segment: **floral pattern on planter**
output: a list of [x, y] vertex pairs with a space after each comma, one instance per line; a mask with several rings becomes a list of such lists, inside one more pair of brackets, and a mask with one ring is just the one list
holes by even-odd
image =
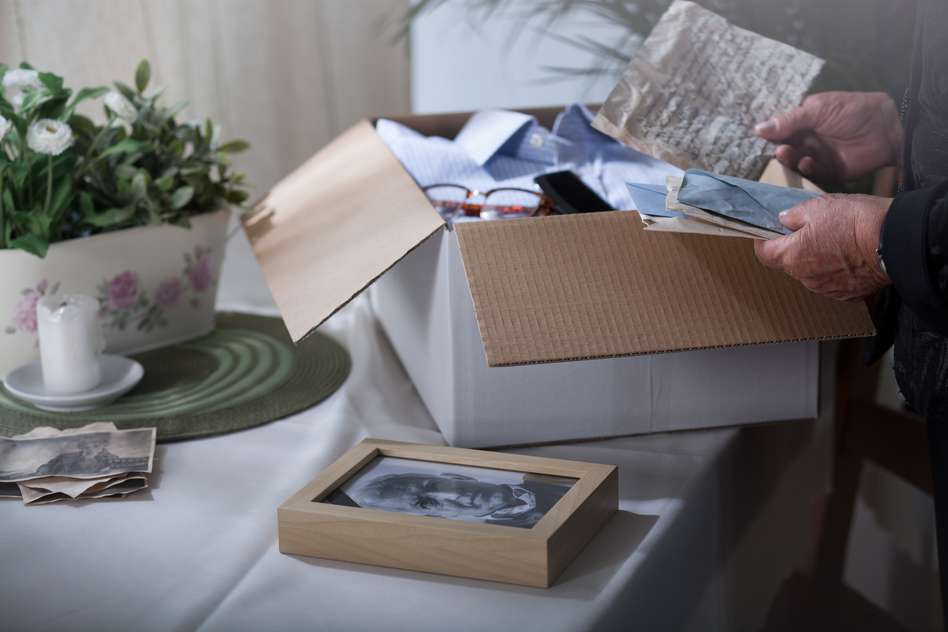
[[35, 334], [37, 330], [36, 307], [39, 300], [47, 294], [57, 294], [59, 287], [59, 283], [55, 283], [50, 287], [48, 280], [44, 278], [34, 287], [21, 290], [22, 297], [15, 307], [12, 322], [4, 331], [8, 334], [15, 334], [19, 332], [30, 334]]
[[[186, 264], [184, 274], [192, 290], [197, 294], [201, 294], [209, 290], [212, 286], [214, 281], [210, 265], [210, 259], [211, 249], [199, 246], [196, 246], [192, 254], [185, 254], [185, 260]], [[198, 308], [200, 305], [199, 296], [191, 296], [190, 302], [193, 308]]]
[[[99, 306], [99, 318], [104, 328], [123, 331], [133, 326], [140, 331], [148, 332], [169, 326], [166, 310], [176, 307], [186, 302], [193, 309], [201, 308], [201, 297], [210, 292], [215, 284], [210, 262], [211, 248], [196, 246], [192, 252], [183, 254], [185, 265], [180, 275], [169, 277], [160, 282], [152, 294], [143, 288], [140, 274], [131, 270], [125, 270], [108, 279], [103, 280], [97, 288]], [[36, 320], [36, 305], [42, 296], [55, 294], [59, 291], [60, 283], [51, 285], [44, 279], [35, 286], [22, 290], [22, 298], [15, 307], [11, 323], [4, 331], [9, 335], [20, 333], [35, 335], [37, 327]]]
[[141, 288], [139, 275], [127, 269], [99, 285], [100, 318], [104, 327], [123, 331], [133, 324], [139, 331], [149, 332], [157, 328], [164, 328], [169, 326], [165, 311], [176, 306], [186, 300], [194, 310], [200, 307], [200, 296], [215, 286], [209, 258], [212, 249], [196, 245], [193, 252], [184, 254], [185, 264], [184, 269], [180, 276], [167, 278], [161, 282], [151, 296]]

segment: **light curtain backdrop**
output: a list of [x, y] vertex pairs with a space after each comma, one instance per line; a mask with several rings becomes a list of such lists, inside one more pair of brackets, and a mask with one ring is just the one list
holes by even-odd
[[[100, 85], [117, 79], [131, 84], [137, 61], [147, 57], [153, 66], [152, 86], [165, 86], [168, 102], [189, 101], [183, 118], [211, 117], [222, 126], [222, 138], [242, 137], [251, 143], [251, 150], [236, 157], [237, 166], [247, 172], [254, 200], [341, 131], [361, 118], [408, 111], [410, 82], [407, 43], [393, 43], [392, 20], [408, 9], [408, 0], [105, 0], [0, 0], [0, 62], [16, 65], [25, 60], [39, 68], [65, 75], [67, 86]], [[223, 304], [248, 303], [266, 306], [270, 296], [241, 234], [230, 245], [220, 297]]]

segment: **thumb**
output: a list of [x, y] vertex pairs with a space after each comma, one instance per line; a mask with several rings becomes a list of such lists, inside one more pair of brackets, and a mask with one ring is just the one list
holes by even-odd
[[796, 231], [802, 228], [807, 222], [807, 215], [805, 209], [798, 205], [784, 211], [780, 212], [778, 216], [779, 220], [784, 226], [792, 231]]
[[766, 267], [775, 268], [780, 268], [783, 254], [790, 245], [791, 236], [776, 238], [765, 240], [754, 240], [754, 248], [757, 259]]
[[819, 109], [813, 101], [807, 100], [800, 106], [794, 109], [776, 116], [755, 126], [754, 131], [759, 137], [775, 142], [786, 140], [802, 132], [812, 130], [818, 126], [819, 120]]

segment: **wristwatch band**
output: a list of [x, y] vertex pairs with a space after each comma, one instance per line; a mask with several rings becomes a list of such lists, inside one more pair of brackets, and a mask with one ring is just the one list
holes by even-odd
[[879, 242], [878, 246], [876, 250], [876, 260], [881, 270], [886, 277], [889, 277], [886, 267], [883, 255], [884, 229], [884, 222], [883, 225], [880, 229], [880, 233]]

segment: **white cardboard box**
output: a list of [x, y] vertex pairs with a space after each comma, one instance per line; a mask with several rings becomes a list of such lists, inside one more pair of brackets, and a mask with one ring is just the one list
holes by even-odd
[[[379, 319], [437, 424], [452, 445], [479, 447], [532, 443], [815, 417], [818, 403], [818, 340], [870, 335], [873, 330], [864, 306], [818, 298], [781, 273], [761, 267], [754, 258], [750, 240], [669, 233], [644, 233], [635, 213], [614, 212], [459, 224], [450, 231], [369, 124], [364, 121], [348, 131], [275, 187], [245, 226], [293, 340], [301, 339], [370, 284]], [[454, 136], [467, 114], [407, 117], [400, 120], [429, 135]], [[788, 174], [777, 167], [765, 174], [770, 181], [789, 183]], [[555, 109], [531, 112], [547, 125]]]
[[509, 367], [488, 367], [454, 231], [441, 231], [430, 238], [371, 286], [371, 296], [375, 311], [394, 348], [444, 436], [451, 445], [474, 447], [497, 446], [643, 433], [789, 419], [816, 418], [818, 394], [818, 342], [801, 342]]

